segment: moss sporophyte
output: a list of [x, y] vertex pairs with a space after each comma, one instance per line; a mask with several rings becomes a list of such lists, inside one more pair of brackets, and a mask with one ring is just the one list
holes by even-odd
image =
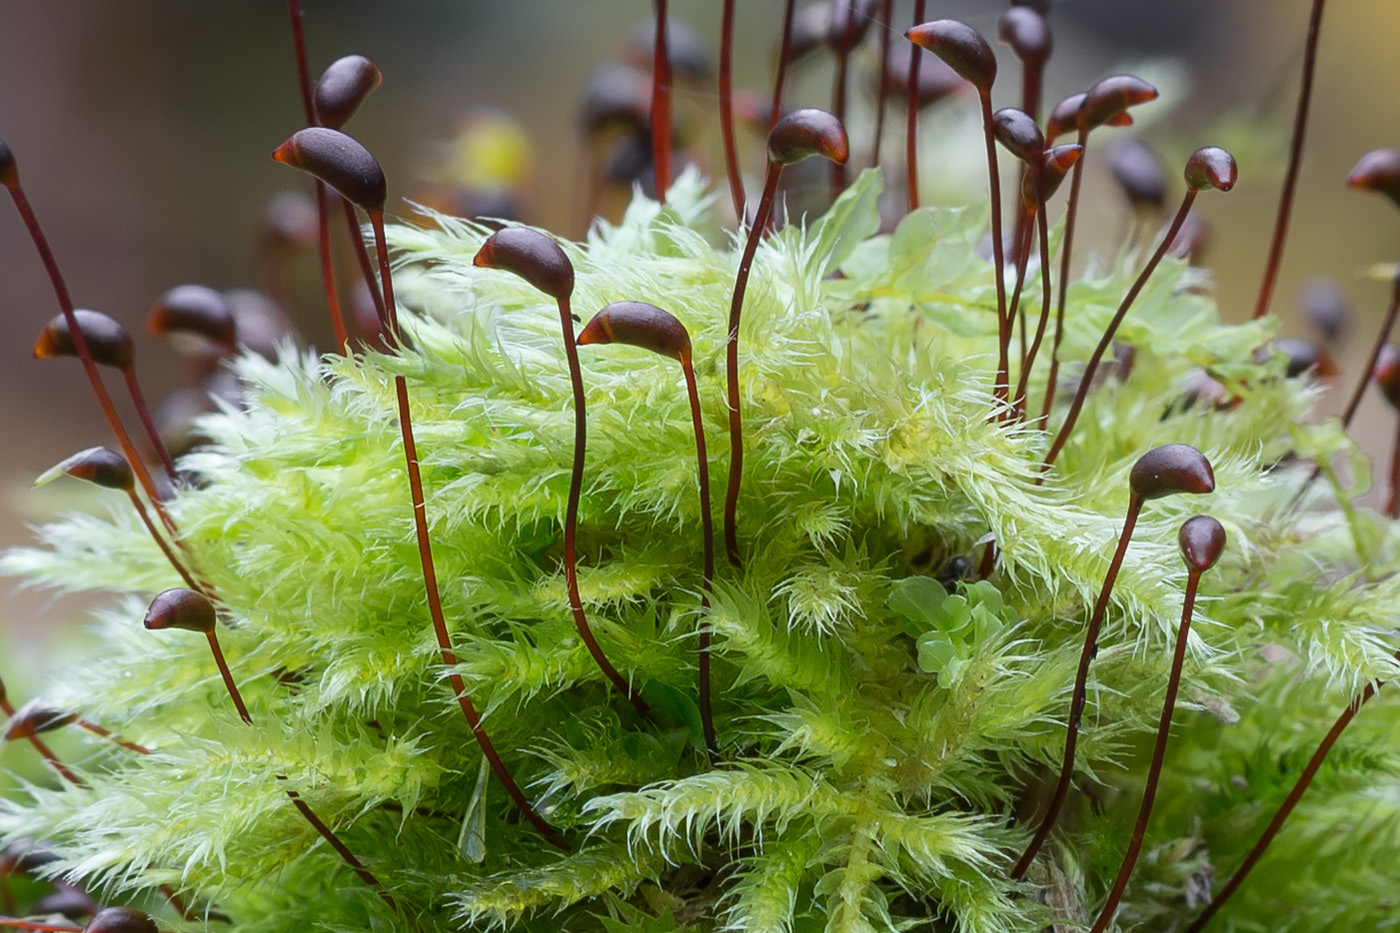
[[[46, 764], [0, 804], [0, 926], [36, 930], [345, 930], [793, 931], [1122, 929], [1369, 930], [1394, 925], [1400, 841], [1400, 715], [1379, 687], [1398, 672], [1396, 496], [1382, 515], [1360, 503], [1370, 476], [1341, 419], [1310, 416], [1331, 364], [1318, 346], [1279, 339], [1270, 303], [1304, 136], [1323, 0], [1314, 2], [1278, 230], [1253, 320], [1226, 324], [1191, 259], [1193, 199], [1237, 180], [1230, 153], [1204, 144], [1172, 185], [1143, 145], [1100, 159], [1096, 141], [1158, 92], [1142, 78], [1115, 74], [1051, 109], [1040, 98], [1054, 17], [1048, 3], [1013, 3], [998, 29], [1024, 71], [1017, 107], [992, 111], [998, 60], [989, 42], [959, 21], [894, 23], [891, 3], [786, 4], [774, 106], [731, 98], [733, 4], [725, 3], [720, 88], [730, 200], [744, 218], [746, 171], [765, 180], [745, 225], [725, 230], [715, 190], [680, 150], [669, 86], [709, 68], [659, 1], [652, 52], [590, 89], [585, 123], [615, 147], [608, 172], [640, 185], [620, 220], [595, 219], [577, 243], [531, 227], [420, 210], [410, 222], [384, 222], [399, 194], [369, 149], [343, 132], [380, 78], [367, 58], [340, 58], [313, 89], [292, 1], [306, 127], [268, 152], [316, 178], [307, 225], [320, 252], [336, 344], [327, 350], [256, 346], [248, 317], [217, 291], [178, 288], [158, 301], [149, 324], [236, 376], [241, 392], [197, 420], [197, 440], [171, 456], [140, 400], [129, 336], [117, 320], [74, 307], [8, 148], [0, 144], [0, 176], [52, 279], [61, 314], [42, 328], [35, 356], [79, 358], [122, 450], [85, 449], [42, 478], [104, 487], [108, 510], [58, 519], [0, 565], [31, 584], [106, 594], [76, 657], [56, 661], [38, 698], [0, 694], [7, 743], [29, 743]], [[976, 91], [992, 188], [987, 208], [917, 206], [920, 163], [876, 159], [833, 112], [783, 108], [787, 59], [825, 44], [838, 55], [836, 101], [853, 70], [877, 76], [879, 109], [912, 103], [900, 155], [913, 154], [921, 105]], [[1083, 176], [1110, 166], [1150, 232], [1173, 185], [1186, 197], [1171, 223], [1077, 272], [1070, 246]], [[835, 198], [803, 218], [780, 195], [812, 154]], [[1349, 184], [1400, 201], [1400, 154], [1363, 157]], [[1398, 351], [1385, 347], [1394, 307], [1352, 398], [1374, 379], [1394, 403]], [[767, 163], [737, 165], [736, 117], [767, 133]], [[104, 370], [123, 378], [143, 425], [129, 432], [104, 384]], [[370, 289], [362, 302], [338, 293], [335, 257]]]

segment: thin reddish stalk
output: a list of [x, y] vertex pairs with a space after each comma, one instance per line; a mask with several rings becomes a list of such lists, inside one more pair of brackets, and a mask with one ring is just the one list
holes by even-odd
[[1290, 147], [1289, 161], [1281, 194], [1272, 238], [1253, 318], [1257, 319], [1267, 313], [1281, 263], [1300, 167], [1313, 88], [1316, 59], [1324, 0], [1314, 0], [1311, 13], [1305, 49], [1301, 84]]
[[173, 486], [177, 473], [173, 460], [154, 423], [150, 411], [138, 382], [133, 368], [128, 367], [121, 370], [124, 381], [126, 385], [139, 421], [152, 447], [166, 471]]
[[303, 26], [303, 15], [300, 5], [300, 0], [288, 0], [288, 8], [296, 61], [299, 89], [306, 125], [311, 126], [315, 124], [314, 110]]
[[1400, 420], [1397, 420], [1397, 432], [1393, 446], [1389, 477], [1390, 487], [1390, 494], [1385, 509], [1385, 515], [1393, 520], [1400, 516]]
[[731, 457], [724, 516], [724, 533], [727, 555], [732, 566], [741, 567], [737, 538], [737, 504], [742, 473], [743, 441], [738, 378], [738, 339], [741, 313], [750, 270], [762, 232], [767, 225], [781, 172], [781, 165], [770, 160], [766, 172], [765, 182], [756, 217], [750, 229], [739, 267], [729, 315], [726, 355], [726, 381]]
[[385, 320], [387, 313], [384, 299], [379, 286], [375, 279], [375, 275], [367, 246], [364, 241], [354, 207], [351, 203], [341, 198], [344, 211], [351, 250], [378, 314], [381, 320]]
[[1085, 368], [1074, 400], [1044, 462], [1047, 468], [1052, 465], [1066, 442], [1076, 422], [1091, 388], [1095, 370], [1110, 346], [1117, 329], [1129, 309], [1172, 243], [1189, 213], [1197, 193], [1195, 190], [1188, 190], [1176, 215], [1156, 250], [1124, 298]]
[[742, 177], [739, 170], [735, 139], [732, 100], [732, 52], [735, 0], [724, 0], [722, 16], [719, 74], [718, 79], [719, 111], [726, 169], [735, 215], [742, 222], [744, 214], [744, 193]]
[[150, 755], [150, 749], [135, 743], [124, 740], [109, 730], [89, 720], [79, 717], [73, 723], [80, 728], [100, 737], [108, 740], [117, 745], [141, 755]]
[[999, 335], [998, 371], [994, 388], [994, 396], [998, 402], [1006, 402], [1009, 389], [1009, 347], [1011, 335], [1011, 323], [1007, 310], [1004, 274], [1004, 249], [1001, 210], [1000, 183], [994, 132], [994, 121], [989, 92], [982, 90], [979, 94], [983, 117], [985, 143], [988, 163], [991, 210], [991, 224], [994, 270], [996, 291]]
[[1047, 328], [1051, 302], [1050, 262], [1048, 242], [1048, 225], [1043, 197], [1038, 190], [1037, 197], [1040, 206], [1034, 213], [1038, 231], [1041, 271], [1042, 304], [1040, 317], [1035, 335], [1022, 368], [1015, 396], [1016, 412], [1018, 417], [1023, 418], [1026, 412], [1027, 398], [1032, 371]]
[[215, 632], [211, 630], [206, 635], [215, 661], [227, 690], [238, 713], [244, 722], [251, 725], [252, 720], [250, 715], [230, 671]]
[[[847, 91], [850, 51], [844, 47], [837, 52], [837, 64], [833, 87], [833, 115], [844, 125], [846, 117]], [[830, 164], [830, 173], [831, 195], [834, 200], [847, 186], [847, 175], [845, 162], [833, 160]]]
[[1013, 321], [1020, 317], [1020, 362], [1023, 369], [1028, 351], [1023, 310], [1020, 305], [1028, 263], [1028, 256], [1032, 233], [1033, 224], [1023, 224], [1015, 228], [1017, 232], [1013, 245], [1017, 276], [1008, 305], [1008, 315]]
[[0, 917], [0, 926], [21, 930], [42, 931], [46, 933], [83, 933], [83, 929], [75, 926], [46, 924], [9, 917]]
[[[39, 755], [68, 783], [79, 788], [86, 787], [85, 783], [60, 760], [48, 745], [41, 740], [36, 734], [26, 737]], [[0, 697], [0, 711], [7, 717], [12, 719], [17, 709], [6, 698]], [[0, 693], [3, 693], [3, 681], [0, 681]]]
[[177, 556], [153, 523], [147, 510], [134, 489], [129, 489], [128, 494], [139, 517], [151, 536], [171, 565], [190, 589], [203, 592], [203, 588], [197, 583], [191, 574], [180, 561]]
[[714, 540], [711, 510], [707, 451], [697, 385], [692, 363], [688, 355], [680, 359], [685, 378], [697, 448], [699, 496], [700, 500], [704, 556], [702, 608], [705, 614], [699, 623], [698, 672], [699, 706], [705, 742], [712, 763], [718, 760], [719, 755], [712, 710], [710, 649], [711, 635], [708, 616], [714, 573]]
[[770, 132], [780, 117], [786, 71], [791, 52], [791, 38], [795, 4], [795, 0], [786, 0], [784, 10], [780, 50], [770, 111]]
[[[1274, 815], [1261, 836], [1239, 867], [1194, 922], [1186, 929], [1185, 933], [1199, 933], [1244, 882], [1302, 797], [1332, 747], [1364, 704], [1370, 700], [1383, 685], [1382, 681], [1373, 681], [1345, 708], [1321, 742], [1283, 803]], [[1395, 656], [1400, 660], [1400, 652]]]
[[1195, 599], [1201, 575], [1199, 571], [1190, 568], [1184, 597], [1182, 617], [1178, 629], [1174, 654], [1152, 759], [1146, 780], [1143, 797], [1129, 846], [1111, 891], [1090, 933], [1103, 933], [1117, 908], [1139, 856], [1150, 817], [1169, 739], [1174, 706], [1177, 697]]
[[666, 204], [666, 195], [671, 183], [671, 71], [667, 38], [667, 0], [654, 0], [656, 16], [656, 27], [653, 58], [653, 89], [651, 107], [651, 121], [653, 158], [658, 200], [662, 204]]
[[1077, 144], [1081, 147], [1080, 157], [1071, 170], [1072, 176], [1070, 193], [1068, 198], [1060, 256], [1060, 279], [1057, 297], [1056, 328], [1051, 348], [1051, 357], [1041, 418], [1042, 422], [1047, 425], [1057, 386], [1059, 363], [1058, 353], [1064, 333], [1064, 319], [1073, 241], [1074, 226], [1082, 178], [1082, 170], [1086, 160], [1088, 131], [1081, 128], [1078, 134]]
[[879, 75], [876, 109], [876, 120], [872, 145], [872, 165], [878, 167], [880, 163], [880, 153], [884, 127], [887, 98], [887, 78], [890, 44], [893, 0], [883, 0], [878, 12], [876, 25], [880, 32]]
[[316, 179], [315, 184], [318, 221], [318, 245], [324, 293], [336, 342], [342, 349], [348, 349], [348, 337], [335, 280], [331, 247], [327, 200], [328, 194], [325, 184]]
[[1391, 302], [1368, 360], [1354, 389], [1342, 416], [1342, 425], [1344, 429], [1348, 428], [1358, 408], [1366, 388], [1371, 381], [1382, 347], [1388, 340], [1397, 318], [1397, 314], [1400, 310], [1400, 281], [1396, 281]]
[[[289, 787], [284, 790], [295, 807], [307, 821], [350, 867], [365, 884], [372, 888], [391, 909], [397, 912], [399, 908], [395, 899], [383, 886], [372, 872], [366, 868], [328, 825], [324, 823], [301, 797], [297, 791]], [[277, 779], [282, 782], [288, 782], [286, 775], [277, 775]]]
[[[398, 415], [410, 488], [416, 535], [428, 606], [443, 662], [448, 669], [449, 683], [473, 735], [494, 773], [526, 820], [551, 844], [564, 851], [571, 849], [556, 829], [537, 812], [509, 772], [481, 723], [481, 719], [467, 692], [461, 676], [453, 670], [458, 662], [453, 650], [442, 607], [425, 512], [425, 501], [410, 413], [407, 384], [403, 376], [395, 376], [395, 387]], [[381, 274], [387, 328], [391, 339], [398, 340], [399, 334], [382, 212], [372, 210], [369, 215], [374, 232]]]
[[563, 339], [571, 380], [575, 420], [575, 440], [564, 528], [563, 558], [569, 602], [576, 628], [595, 663], [614, 687], [626, 697], [641, 715], [648, 715], [651, 708], [607, 658], [590, 627], [581, 600], [577, 577], [576, 535], [587, 440], [585, 396], [573, 327], [573, 321], [568, 300], [560, 298], [558, 305], [563, 333]]
[[[1040, 59], [1039, 64], [1023, 63], [1022, 74], [1022, 100], [1020, 109], [1034, 121], [1039, 122], [1039, 113], [1042, 95], [1044, 60]], [[1023, 199], [1018, 198], [1016, 202], [1016, 229], [1021, 229], [1022, 225], [1028, 222], [1028, 211]], [[1021, 169], [1022, 175], [1031, 170], [1028, 166]]]
[[165, 527], [177, 541], [178, 536], [176, 527], [157, 492], [149, 471], [118, 415], [110, 395], [102, 382], [89, 348], [76, 319], [73, 303], [43, 231], [19, 183], [15, 181], [9, 188], [10, 193], [23, 222], [40, 256], [69, 329], [75, 349], [105, 417], [134, 473]]
[[[909, 211], [919, 208], [919, 194], [917, 136], [919, 105], [919, 82], [922, 51], [917, 46], [911, 54], [908, 73], [906, 104], [906, 183], [908, 194]], [[920, 25], [925, 21], [926, 0], [916, 0], [914, 7], [914, 25]]]
[[1105, 576], [1105, 581], [1085, 631], [1085, 640], [1078, 666], [1067, 728], [1066, 743], [1060, 773], [1049, 805], [1040, 825], [1031, 842], [1012, 870], [1010, 876], [1014, 881], [1022, 878], [1053, 828], [1064, 802], [1073, 774], [1075, 753], [1081, 718], [1087, 695], [1087, 679], [1089, 667], [1097, 652], [1097, 639], [1115, 580], [1127, 550], [1143, 501], [1138, 495], [1132, 493], [1118, 545]]

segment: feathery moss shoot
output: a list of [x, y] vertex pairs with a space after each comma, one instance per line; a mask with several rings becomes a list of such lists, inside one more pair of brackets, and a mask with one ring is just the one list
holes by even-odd
[[[388, 228], [387, 338], [320, 353], [285, 343], [270, 357], [247, 349], [225, 364], [244, 387], [242, 401], [203, 415], [168, 496], [125, 478], [99, 513], [74, 513], [38, 529], [40, 544], [0, 556], [0, 571], [38, 586], [99, 596], [82, 648], [47, 674], [41, 705], [104, 731], [63, 730], [60, 759], [0, 803], [0, 928], [74, 929], [44, 909], [54, 882], [151, 916], [158, 930], [651, 933], [941, 931], [988, 933], [1084, 928], [1183, 929], [1245, 858], [1307, 764], [1317, 775], [1264, 854], [1262, 874], [1288, 879], [1287, 899], [1257, 877], [1220, 905], [1216, 930], [1376, 930], [1397, 919], [1393, 873], [1400, 855], [1400, 710], [1378, 686], [1399, 674], [1400, 525], [1362, 505], [1370, 471], [1338, 420], [1310, 416], [1323, 384], [1272, 347], [1278, 317], [1224, 323], [1203, 274], [1176, 250], [1126, 247], [1070, 282], [1026, 274], [1023, 300], [1042, 315], [1010, 315], [986, 248], [987, 209], [923, 206], [882, 227], [879, 202], [904, 203], [902, 162], [857, 173], [823, 212], [748, 231], [727, 228], [714, 184], [680, 160], [664, 202], [637, 191], [619, 222], [597, 219], [579, 243], [551, 235], [575, 271], [570, 303], [583, 319], [617, 302], [657, 304], [689, 335], [685, 371], [646, 343], [569, 356], [555, 299], [510, 270], [472, 262], [495, 228], [428, 210]], [[153, 595], [198, 580], [227, 672], [189, 632], [142, 628]], [[1007, 353], [1015, 327], [1046, 328], [1052, 287], [1065, 309], [1053, 324], [1060, 397], [1037, 419], [1054, 384], [1022, 376], [1035, 357]], [[1206, 506], [1229, 542], [1208, 576], [1182, 567], [1177, 528]], [[1173, 477], [1140, 466], [1193, 449], [1215, 476], [1209, 497], [1164, 496]], [[727, 493], [742, 564], [713, 560], [709, 488]], [[1046, 267], [1066, 239], [1062, 222], [1015, 238], [1006, 275], [1030, 248]], [[448, 646], [438, 643], [413, 508], [424, 508]], [[423, 502], [409, 500], [400, 406], [410, 406]], [[1077, 378], [1111, 338], [1131, 352], [1078, 391]], [[468, 694], [500, 760], [489, 762], [457, 704]], [[742, 407], [743, 469], [731, 490], [731, 416]], [[726, 325], [739, 267], [752, 259], [737, 332]], [[16, 160], [0, 143], [5, 185], [18, 191]], [[158, 507], [168, 523], [144, 522], [126, 499]], [[312, 809], [352, 860], [287, 801]], [[576, 415], [587, 403], [586, 450], [576, 451]], [[529, 802], [512, 801], [498, 774], [508, 773]], [[27, 702], [0, 689], [7, 713]], [[16, 741], [6, 762], [36, 754]]]

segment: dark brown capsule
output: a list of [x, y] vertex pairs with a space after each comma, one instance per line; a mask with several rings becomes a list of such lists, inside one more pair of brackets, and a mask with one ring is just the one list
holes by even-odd
[[1189, 568], [1196, 573], [1204, 573], [1215, 565], [1222, 553], [1226, 542], [1226, 534], [1221, 524], [1211, 516], [1197, 515], [1187, 520], [1180, 528], [1178, 539], [1183, 559]]
[[12, 187], [18, 183], [17, 163], [12, 151], [4, 141], [0, 139], [0, 183], [7, 187]]
[[1160, 210], [1166, 200], [1167, 176], [1161, 160], [1149, 145], [1137, 137], [1129, 137], [1115, 141], [1108, 149], [1108, 162], [1114, 177], [1120, 188], [1133, 206], [1142, 209]]
[[82, 933], [158, 933], [158, 927], [146, 913], [135, 909], [124, 907], [109, 907], [98, 912], [84, 929]]
[[261, 229], [263, 240], [269, 248], [294, 252], [308, 251], [316, 246], [318, 233], [316, 205], [304, 191], [288, 189], [277, 193], [268, 199], [263, 209]]
[[193, 590], [182, 588], [172, 588], [161, 593], [151, 602], [143, 624], [148, 630], [179, 629], [199, 632], [207, 635], [214, 632], [216, 621], [216, 610], [208, 598]]
[[1087, 95], [1083, 91], [1067, 97], [1056, 104], [1047, 120], [1045, 135], [1051, 141], [1075, 129], [1078, 113]]
[[1023, 111], [1015, 108], [1003, 108], [995, 113], [993, 117], [995, 135], [998, 141], [1020, 161], [1034, 164], [1043, 158], [1045, 147], [1045, 139], [1036, 121]]
[[21, 706], [10, 719], [0, 737], [6, 741], [26, 739], [39, 734], [61, 728], [75, 721], [77, 714], [50, 706], [40, 699], [34, 699]]
[[1168, 444], [1150, 450], [1137, 461], [1130, 472], [1130, 487], [1134, 495], [1148, 501], [1179, 493], [1202, 494], [1213, 492], [1215, 485], [1213, 471], [1207, 458], [1196, 448], [1182, 444]]
[[1300, 304], [1305, 317], [1321, 334], [1326, 341], [1331, 342], [1340, 338], [1347, 329], [1350, 318], [1350, 307], [1346, 294], [1334, 280], [1323, 277], [1314, 277], [1306, 283], [1300, 300]]
[[29, 910], [32, 915], [47, 915], [58, 914], [70, 920], [76, 921], [94, 916], [100, 907], [97, 901], [85, 892], [75, 888], [66, 886], [35, 901]]
[[1400, 348], [1387, 344], [1382, 347], [1372, 372], [1372, 377], [1386, 399], [1393, 408], [1400, 410]]
[[1185, 182], [1194, 192], [1210, 187], [1223, 192], [1229, 192], [1235, 185], [1237, 178], [1237, 167], [1233, 156], [1226, 150], [1219, 147], [1208, 146], [1197, 149], [1187, 161], [1184, 172]]
[[1396, 206], [1400, 208], [1400, 153], [1394, 149], [1382, 148], [1367, 153], [1353, 166], [1347, 178], [1347, 186], [1354, 189], [1374, 191], [1386, 197]]
[[580, 332], [577, 341], [579, 345], [617, 343], [639, 347], [683, 361], [689, 358], [691, 351], [691, 342], [687, 331], [680, 321], [668, 312], [654, 305], [639, 301], [621, 301], [607, 305], [595, 314]]
[[932, 105], [967, 87], [967, 83], [941, 59], [933, 53], [912, 44], [892, 44], [884, 74], [885, 94], [900, 97], [907, 97], [909, 75], [912, 67], [911, 58], [916, 54], [920, 56], [916, 94], [917, 107], [921, 109]]
[[998, 34], [1000, 41], [1009, 46], [1021, 62], [1034, 68], [1042, 67], [1051, 54], [1053, 47], [1051, 32], [1043, 14], [1026, 6], [1013, 6], [1001, 16], [998, 26]]
[[567, 302], [572, 294], [574, 283], [574, 270], [570, 261], [554, 239], [536, 230], [525, 227], [508, 227], [494, 233], [483, 243], [473, 259], [476, 267], [499, 269], [518, 275], [540, 291], [558, 301]]
[[179, 333], [194, 334], [233, 353], [237, 347], [236, 326], [232, 308], [221, 293], [203, 285], [187, 284], [174, 287], [161, 296], [153, 306], [146, 319], [147, 332], [153, 335], [164, 336]]
[[316, 120], [322, 126], [339, 130], [357, 111], [365, 99], [382, 82], [382, 73], [373, 61], [361, 55], [349, 55], [338, 59], [328, 66], [317, 81], [313, 95], [313, 104]]
[[1089, 89], [1077, 114], [1076, 123], [1078, 128], [1088, 130], [1107, 124], [1129, 108], [1157, 99], [1157, 89], [1141, 79], [1130, 75], [1114, 75], [1099, 81]]
[[1270, 351], [1283, 353], [1287, 359], [1285, 373], [1288, 378], [1296, 378], [1310, 372], [1319, 377], [1328, 378], [1338, 374], [1338, 370], [1333, 360], [1319, 346], [1305, 339], [1284, 337], [1274, 340], [1269, 349], [1261, 353], [1262, 359], [1267, 359]]
[[105, 488], [129, 492], [134, 490], [134, 474], [129, 464], [120, 454], [103, 447], [93, 447], [73, 454], [40, 476], [34, 485], [39, 485], [61, 474], [65, 474]]
[[874, 21], [874, 0], [831, 0], [826, 42], [829, 47], [839, 54], [847, 54], [854, 50], [864, 39]]
[[997, 73], [997, 63], [993, 51], [981, 34], [971, 27], [957, 20], [943, 19], [915, 26], [904, 34], [910, 41], [934, 53], [981, 93], [989, 93]]
[[585, 135], [590, 137], [615, 128], [637, 135], [647, 135], [650, 124], [650, 77], [627, 65], [612, 62], [603, 64], [594, 70], [586, 84], [579, 110], [580, 127]]
[[[1042, 161], [1042, 198], [1048, 202], [1058, 190], [1067, 175], [1082, 155], [1083, 147], [1077, 144], [1068, 144], [1053, 147], [1045, 152]], [[1028, 206], [1033, 205], [1036, 197], [1033, 177], [1027, 176], [1024, 183], [1022, 194]]]
[[819, 155], [835, 163], [843, 163], [849, 158], [849, 145], [846, 132], [840, 121], [833, 115], [820, 109], [809, 108], [794, 111], [781, 118], [768, 135], [768, 156], [771, 161], [780, 165], [794, 164], [815, 155]]
[[274, 151], [273, 156], [275, 160], [307, 172], [333, 188], [347, 200], [367, 211], [382, 212], [387, 198], [387, 184], [381, 167], [372, 154], [359, 142], [339, 131], [323, 127], [310, 127], [297, 132]]
[[[124, 370], [131, 369], [134, 359], [134, 348], [130, 336], [121, 324], [101, 312], [77, 308], [74, 314], [81, 335], [94, 361], [98, 364]], [[51, 319], [42, 331], [33, 348], [34, 357], [78, 356], [66, 316], [60, 314]]]

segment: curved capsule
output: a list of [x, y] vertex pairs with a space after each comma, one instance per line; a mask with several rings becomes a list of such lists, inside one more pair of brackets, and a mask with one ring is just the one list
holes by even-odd
[[387, 185], [382, 168], [372, 154], [362, 144], [338, 130], [322, 127], [310, 127], [298, 131], [273, 152], [275, 160], [307, 172], [333, 188], [345, 199], [367, 211], [382, 212], [387, 196]]
[[594, 315], [580, 333], [577, 341], [580, 345], [618, 343], [639, 347], [683, 361], [691, 356], [691, 343], [689, 335], [682, 323], [668, 312], [654, 305], [639, 301], [621, 301], [607, 305]]
[[1043, 157], [1045, 150], [1045, 139], [1037, 123], [1025, 112], [1015, 108], [1003, 108], [993, 115], [995, 137], [1000, 143], [1019, 160], [1033, 165]]
[[317, 81], [313, 94], [313, 106], [316, 119], [320, 125], [339, 130], [357, 111], [365, 99], [382, 81], [382, 73], [373, 61], [361, 55], [349, 55], [338, 59], [328, 66]]
[[849, 144], [844, 126], [834, 115], [820, 109], [808, 108], [794, 111], [781, 118], [768, 135], [768, 158], [779, 165], [791, 165], [817, 154], [837, 164], [846, 162], [849, 156]]
[[1195, 448], [1184, 444], [1169, 444], [1152, 449], [1139, 458], [1131, 470], [1129, 480], [1133, 494], [1147, 501], [1179, 493], [1202, 494], [1213, 492], [1215, 485], [1212, 467], [1205, 455]]
[[34, 486], [40, 486], [63, 474], [109, 489], [131, 492], [135, 489], [134, 473], [124, 457], [106, 448], [98, 446], [86, 449], [72, 455], [48, 470], [35, 481]]
[[6, 725], [0, 739], [7, 741], [26, 739], [42, 733], [59, 729], [75, 721], [79, 717], [74, 713], [47, 705], [43, 700], [35, 699], [26, 703], [17, 710]]
[[227, 349], [236, 350], [236, 324], [231, 306], [221, 293], [202, 285], [188, 284], [171, 288], [154, 304], [146, 320], [147, 333], [158, 336], [180, 333], [193, 334]]
[[568, 301], [574, 288], [574, 268], [557, 241], [543, 233], [527, 227], [509, 227], [491, 234], [479, 249], [473, 260], [475, 266], [508, 271], [524, 279], [535, 288], [558, 301]]
[[1400, 410], [1400, 348], [1387, 343], [1382, 347], [1372, 372], [1372, 377], [1386, 399], [1393, 408]]
[[977, 30], [957, 20], [943, 19], [915, 26], [904, 34], [910, 41], [934, 53], [982, 93], [989, 93], [997, 73], [997, 62], [991, 47]]
[[135, 909], [126, 907], [109, 907], [98, 912], [84, 929], [82, 933], [158, 933], [158, 927], [146, 913]]
[[1107, 124], [1130, 108], [1156, 99], [1159, 93], [1154, 86], [1132, 75], [1114, 75], [1099, 81], [1088, 90], [1076, 117], [1076, 126], [1082, 130], [1088, 130]]
[[150, 604], [143, 623], [148, 630], [179, 629], [198, 632], [208, 635], [214, 631], [216, 622], [215, 608], [209, 599], [196, 591], [184, 588], [173, 588], [160, 593]]
[[[134, 361], [134, 346], [126, 329], [111, 317], [100, 312], [84, 309], [76, 309], [74, 315], [80, 332], [94, 361], [98, 364], [129, 371]], [[50, 319], [33, 346], [33, 357], [42, 359], [60, 356], [78, 356], [66, 316], [60, 314]]]
[[1389, 148], [1380, 148], [1367, 153], [1358, 160], [1349, 173], [1346, 182], [1347, 186], [1354, 189], [1374, 191], [1386, 197], [1396, 206], [1400, 208], [1400, 152]]
[[1001, 42], [1009, 46], [1020, 61], [1035, 68], [1043, 66], [1053, 50], [1053, 41], [1047, 21], [1042, 13], [1025, 6], [1013, 6], [1004, 13], [998, 22], [998, 36]]
[[1137, 137], [1129, 137], [1115, 141], [1108, 149], [1109, 166], [1116, 181], [1132, 205], [1138, 208], [1148, 208], [1158, 211], [1163, 207], [1166, 195], [1167, 177], [1161, 161], [1149, 145]]

